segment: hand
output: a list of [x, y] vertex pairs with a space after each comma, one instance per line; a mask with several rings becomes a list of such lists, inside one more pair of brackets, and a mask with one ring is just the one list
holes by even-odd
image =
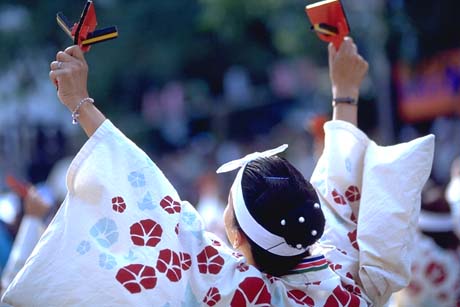
[[64, 51], [59, 51], [56, 56], [56, 61], [51, 62], [49, 75], [51, 80], [54, 84], [58, 84], [58, 96], [62, 103], [68, 107], [70, 111], [73, 111], [78, 103], [84, 98], [88, 97], [87, 85], [88, 67], [82, 51], [78, 46], [74, 45], [74, 46], [69, 47]]
[[34, 216], [40, 218], [44, 218], [48, 213], [50, 209], [50, 205], [47, 204], [38, 193], [36, 189], [34, 187], [30, 187], [26, 196], [24, 200], [24, 209], [25, 215], [29, 215]]
[[368, 63], [358, 54], [356, 45], [355, 45], [351, 37], [345, 37], [344, 41], [337, 52], [335, 48], [332, 44], [329, 44], [329, 71], [332, 84], [332, 90], [333, 98], [339, 98], [349, 97], [358, 99], [360, 86], [368, 70]]

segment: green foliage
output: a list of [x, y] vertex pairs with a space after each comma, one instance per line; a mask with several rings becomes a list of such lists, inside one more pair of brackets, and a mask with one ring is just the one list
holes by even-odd
[[[324, 47], [309, 30], [309, 23], [304, 12], [305, 2], [296, 0], [214, 0], [134, 1], [94, 0], [100, 27], [117, 24], [120, 36], [116, 40], [93, 46], [87, 57], [90, 67], [90, 90], [98, 100], [119, 104], [113, 111], [137, 110], [143, 91], [150, 86], [159, 86], [170, 79], [202, 79], [210, 83], [215, 93], [219, 92], [222, 75], [229, 66], [235, 64], [246, 66], [256, 80], [263, 80], [268, 68], [276, 58], [309, 54], [320, 57]], [[58, 49], [63, 49], [72, 43], [56, 24], [55, 15], [60, 10], [72, 21], [77, 20], [85, 1], [60, 1], [56, 0], [38, 1], [19, 0], [13, 4], [26, 8], [30, 16], [24, 26], [11, 32], [1, 32], [0, 64], [5, 65], [26, 54], [43, 54], [51, 60]], [[8, 4], [0, 4], [0, 11], [6, 8]]]

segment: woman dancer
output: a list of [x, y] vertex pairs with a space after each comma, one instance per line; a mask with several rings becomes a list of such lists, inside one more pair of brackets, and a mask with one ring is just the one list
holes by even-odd
[[224, 164], [217, 172], [239, 170], [230, 191], [224, 217], [227, 234], [234, 250], [209, 233], [204, 232], [201, 219], [190, 204], [181, 200], [174, 188], [152, 161], [107, 120], [94, 104], [87, 91], [87, 66], [82, 53], [76, 45], [58, 53], [51, 65], [50, 80], [59, 82], [58, 96], [71, 112], [74, 120], [79, 122], [89, 138], [69, 168], [67, 182], [69, 193], [63, 205], [26, 264], [5, 293], [4, 301], [17, 306], [72, 306], [356, 306], [383, 305], [392, 293], [408, 284], [410, 265], [409, 254], [420, 203], [420, 191], [430, 172], [433, 150], [433, 137], [427, 137], [392, 147], [379, 147], [356, 127], [358, 90], [368, 69], [351, 38], [346, 38], [339, 50], [329, 47], [330, 74], [332, 85], [334, 120], [325, 125], [325, 149], [310, 183], [288, 162], [278, 156], [287, 146], [250, 154], [241, 159]]

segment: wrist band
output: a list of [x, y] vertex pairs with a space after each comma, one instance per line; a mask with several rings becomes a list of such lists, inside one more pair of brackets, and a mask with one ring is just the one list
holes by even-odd
[[93, 104], [95, 100], [89, 97], [85, 97], [87, 98], [83, 98], [77, 105], [72, 113], [72, 124], [76, 125], [78, 123], [77, 119], [78, 120], [80, 114], [79, 113], [80, 108], [86, 103], [90, 103]]
[[358, 103], [357, 99], [350, 97], [339, 97], [337, 98], [333, 98], [333, 106], [337, 106], [335, 105], [339, 103], [344, 103], [352, 105], [357, 105]]

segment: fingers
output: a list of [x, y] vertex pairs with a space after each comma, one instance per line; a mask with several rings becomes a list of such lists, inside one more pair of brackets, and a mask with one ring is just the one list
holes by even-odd
[[56, 61], [52, 61], [50, 64], [50, 70], [55, 70], [63, 68], [64, 62]]
[[56, 61], [52, 61], [50, 64], [50, 68], [49, 77], [53, 84], [57, 85], [59, 81], [58, 80], [61, 76], [67, 73], [68, 68], [70, 68], [75, 65], [71, 62]]
[[351, 37], [345, 37], [338, 51], [339, 54], [344, 54], [348, 55], [353, 54], [357, 54], [357, 48]]
[[49, 77], [53, 84], [57, 84], [58, 83], [57, 80], [57, 76], [55, 72], [56, 71], [51, 70], [49, 73]]
[[328, 48], [328, 53], [329, 65], [331, 65], [333, 61], [333, 60], [335, 57], [337, 52], [334, 45], [331, 43], [329, 43]]
[[52, 61], [50, 64], [50, 79], [51, 77], [53, 82], [55, 81], [52, 79], [55, 79], [57, 74], [56, 71], [64, 69], [70, 66], [73, 61], [75, 63], [80, 60], [78, 60], [67, 54], [61, 51], [59, 51], [56, 55], [56, 61]]
[[361, 56], [358, 52], [356, 45], [351, 37], [345, 37], [339, 49], [337, 51], [332, 43], [329, 44], [328, 49], [329, 59], [329, 63], [330, 67], [333, 66], [335, 61], [346, 62], [350, 66], [352, 66], [354, 62], [363, 62], [367, 63]]
[[49, 75], [50, 79], [54, 84], [58, 84], [58, 76], [61, 75], [67, 65], [72, 65], [67, 62], [58, 61], [54, 61], [50, 63], [50, 70]]
[[76, 45], [64, 49], [66, 51], [59, 51], [56, 55], [56, 60], [50, 63], [50, 71], [49, 76], [52, 82], [56, 84], [60, 76], [78, 67], [83, 68], [87, 67], [86, 61], [85, 61], [83, 53], [80, 48]]
[[69, 55], [83, 61], [85, 60], [83, 52], [79, 46], [76, 45], [66, 48], [64, 52]]
[[348, 62], [350, 66], [357, 65], [365, 71], [367, 71], [368, 67], [368, 65], [367, 61], [363, 59], [361, 55], [358, 52], [357, 46], [356, 45], [351, 37], [345, 37], [343, 42], [336, 54], [337, 58], [343, 58], [344, 61]]
[[[65, 49], [65, 51], [60, 51], [56, 54], [56, 58], [57, 62], [61, 62], [66, 63], [64, 62], [86, 63], [83, 52], [82, 51], [79, 46], [75, 45]], [[54, 66], [50, 68], [52, 69], [58, 69], [62, 67], [58, 67], [59, 63], [52, 65]]]
[[359, 89], [364, 78], [368, 70], [368, 64], [361, 56], [358, 52], [356, 45], [350, 37], [345, 37], [339, 49], [334, 52], [335, 48], [331, 45], [329, 48], [329, 72], [332, 83], [333, 93], [334, 97], [357, 97], [359, 93]]
[[50, 68], [49, 77], [52, 83], [56, 85], [58, 90], [57, 94], [62, 103], [71, 110], [74, 110], [78, 102], [83, 98], [88, 96], [87, 86], [88, 66], [84, 58], [83, 53], [78, 46], [72, 46], [63, 51], [61, 51], [56, 54], [56, 59], [50, 63]]
[[56, 56], [56, 60], [58, 61], [65, 62], [72, 62], [77, 60], [76, 58], [62, 51], [59, 51]]

